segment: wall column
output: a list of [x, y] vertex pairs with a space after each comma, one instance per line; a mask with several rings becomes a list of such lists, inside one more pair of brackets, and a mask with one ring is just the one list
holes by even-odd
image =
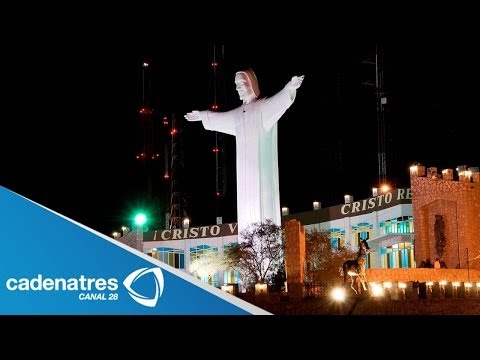
[[285, 261], [287, 281], [287, 288], [290, 301], [301, 301], [303, 298], [303, 288], [305, 283], [306, 271], [305, 264], [306, 264], [305, 241], [305, 228], [301, 225], [299, 221], [293, 219], [286, 222], [285, 225]]

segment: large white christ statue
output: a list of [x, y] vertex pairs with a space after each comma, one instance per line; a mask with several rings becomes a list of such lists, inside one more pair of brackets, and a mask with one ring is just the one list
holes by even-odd
[[260, 93], [257, 78], [252, 69], [247, 69], [236, 73], [235, 79], [236, 89], [243, 104], [239, 107], [227, 112], [195, 111], [186, 114], [185, 118], [189, 121], [202, 121], [205, 129], [229, 134], [236, 137], [237, 210], [238, 230], [239, 234], [252, 223], [262, 222], [270, 218], [276, 225], [281, 225], [281, 218], [279, 186], [277, 138], [277, 122], [295, 100], [296, 92], [304, 80], [304, 76], [294, 76], [283, 89], [270, 98], [259, 98]]

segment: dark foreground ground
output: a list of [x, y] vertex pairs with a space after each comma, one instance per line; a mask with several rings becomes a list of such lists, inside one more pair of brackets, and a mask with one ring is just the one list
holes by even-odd
[[413, 300], [387, 300], [356, 297], [341, 303], [334, 302], [328, 298], [320, 298], [293, 303], [257, 303], [256, 305], [276, 315], [480, 315], [480, 300], [476, 299], [435, 299]]
[[349, 296], [344, 302], [337, 302], [333, 300], [328, 296], [322, 296], [314, 298], [307, 298], [297, 301], [292, 301], [287, 298], [281, 299], [273, 296], [268, 299], [261, 299], [253, 297], [245, 297], [244, 299], [276, 315], [391, 315], [408, 315], [413, 316], [420, 315], [480, 315], [480, 296], [470, 297], [466, 297], [413, 299], [407, 298], [395, 300], [388, 298], [379, 298], [371, 297], [367, 292], [362, 295]]

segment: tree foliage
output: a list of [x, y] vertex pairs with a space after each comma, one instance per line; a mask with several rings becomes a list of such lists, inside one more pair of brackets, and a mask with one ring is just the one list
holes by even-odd
[[229, 268], [238, 272], [243, 286], [248, 289], [258, 283], [267, 283], [273, 280], [274, 276], [284, 265], [284, 235], [282, 227], [276, 224], [271, 220], [266, 220], [263, 222], [258, 222], [251, 225], [240, 233], [242, 241], [237, 244], [233, 244], [225, 249], [224, 255], [227, 264]]
[[329, 257], [324, 255], [332, 253], [332, 248], [329, 234], [327, 232], [315, 230], [311, 230], [306, 232], [305, 240], [306, 246], [307, 277], [309, 272], [314, 272], [328, 267]]
[[330, 236], [326, 231], [319, 231], [314, 229], [306, 232], [305, 238], [306, 246], [306, 257], [307, 269], [306, 273], [308, 281], [312, 282], [328, 284], [334, 284], [344, 280], [340, 277], [340, 270], [344, 261], [356, 258], [356, 252], [350, 248], [341, 244], [337, 249], [332, 248]]

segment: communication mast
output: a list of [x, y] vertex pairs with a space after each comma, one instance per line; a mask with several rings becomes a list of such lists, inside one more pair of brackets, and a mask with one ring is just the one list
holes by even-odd
[[[215, 176], [216, 182], [215, 192], [216, 200], [216, 210], [217, 224], [222, 223], [223, 208], [226, 190], [226, 147], [225, 134], [220, 132], [215, 132], [215, 144], [213, 150], [215, 157], [215, 166], [216, 172]], [[219, 94], [225, 94], [225, 88], [223, 66], [225, 57], [224, 54], [224, 44], [218, 46], [214, 44], [213, 47], [213, 56], [211, 64], [212, 70], [212, 78], [213, 88], [211, 111], [217, 111], [225, 106], [225, 100], [220, 98]]]
[[384, 90], [383, 58], [383, 49], [381, 44], [375, 44], [375, 62], [367, 61], [363, 63], [375, 65], [375, 84], [368, 82], [364, 83], [364, 85], [375, 85], [376, 105], [377, 127], [377, 136], [378, 150], [377, 154], [378, 160], [378, 185], [381, 186], [387, 182], [387, 165], [386, 132], [386, 125], [385, 120], [384, 107], [387, 103], [387, 99]]
[[188, 223], [188, 219], [186, 211], [186, 201], [181, 187], [183, 183], [183, 172], [184, 168], [183, 159], [183, 151], [181, 139], [180, 123], [174, 114], [172, 116], [170, 135], [171, 135], [171, 153], [170, 174], [165, 173], [164, 178], [170, 178], [170, 206], [169, 229], [176, 229], [184, 227], [184, 221]]
[[386, 129], [384, 113], [384, 107], [387, 103], [387, 99], [384, 92], [383, 85], [383, 50], [377, 43], [376, 48], [376, 54], [375, 58], [376, 66], [376, 93], [377, 115], [378, 139], [378, 160], [379, 168], [378, 172], [379, 180], [379, 185], [386, 183], [387, 177], [386, 141]]
[[[169, 188], [166, 182], [170, 177], [168, 166], [168, 147], [167, 149], [168, 138], [167, 134], [169, 122], [166, 116], [163, 120], [163, 125], [155, 118], [153, 109], [151, 103], [152, 93], [150, 75], [150, 62], [144, 61], [141, 65], [142, 71], [141, 76], [142, 94], [141, 105], [138, 111], [140, 117], [142, 148], [136, 156], [137, 161], [142, 165], [146, 182], [145, 190], [142, 194], [142, 201], [143, 205], [148, 207], [150, 214], [149, 218], [153, 226], [163, 226], [161, 219], [169, 210], [167, 207], [169, 202]], [[162, 160], [161, 151], [165, 147], [165, 169], [162, 173]], [[168, 228], [168, 224], [164, 224], [165, 228]]]
[[146, 179], [146, 199], [150, 202], [155, 200], [153, 185], [154, 180], [153, 179], [157, 160], [159, 159], [160, 155], [157, 149], [157, 144], [156, 131], [153, 116], [153, 111], [149, 102], [149, 96], [145, 93], [150, 90], [150, 80], [146, 85], [149, 66], [150, 66], [148, 62], [142, 62], [142, 105], [139, 110], [139, 113], [142, 126], [142, 150], [136, 155], [136, 159], [142, 163], [144, 167]]

